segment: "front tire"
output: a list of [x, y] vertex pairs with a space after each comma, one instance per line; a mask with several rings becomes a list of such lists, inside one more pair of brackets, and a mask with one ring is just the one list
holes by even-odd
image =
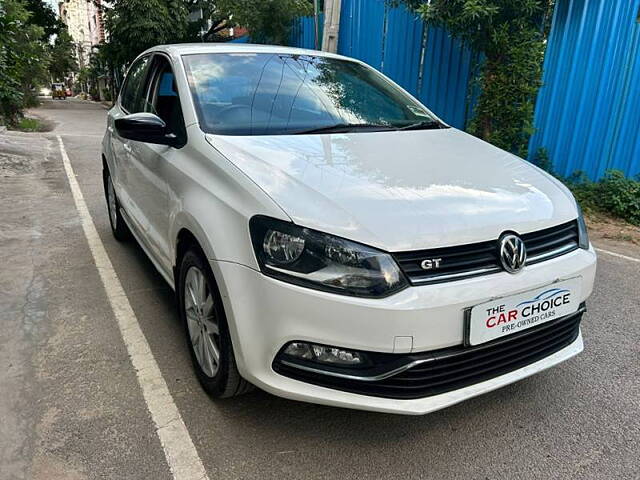
[[180, 313], [193, 366], [197, 377], [204, 390], [213, 398], [225, 398], [235, 396], [251, 390], [253, 386], [242, 378], [237, 368], [231, 339], [218, 288], [207, 260], [198, 248], [192, 247], [183, 255], [179, 269], [178, 296]]

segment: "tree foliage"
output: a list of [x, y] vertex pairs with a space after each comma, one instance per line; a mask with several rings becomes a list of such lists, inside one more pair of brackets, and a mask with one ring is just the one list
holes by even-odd
[[541, 84], [542, 64], [545, 49], [544, 36], [545, 19], [553, 6], [553, 0], [432, 0], [428, 3], [421, 0], [403, 0], [421, 15], [427, 23], [445, 28], [454, 36], [459, 38], [471, 48], [485, 55], [476, 80], [480, 93], [474, 112], [474, 116], [468, 127], [470, 132], [498, 146], [524, 157], [527, 153], [528, 140], [533, 131], [533, 119], [535, 96]]
[[93, 48], [89, 57], [89, 61], [87, 66], [81, 69], [76, 79], [77, 86], [83, 91], [87, 91], [93, 99], [104, 98], [110, 100], [112, 95], [108, 85], [102, 85], [102, 89], [99, 81], [101, 77], [109, 77], [110, 73], [110, 69], [104, 45]]
[[43, 29], [44, 35], [44, 39], [48, 41], [52, 36], [58, 33], [61, 28], [65, 26], [58, 20], [56, 15], [50, 4], [45, 2], [42, 0], [24, 0], [25, 7], [30, 14], [29, 21], [30, 24], [39, 26]]
[[139, 54], [146, 49], [159, 44], [181, 42], [185, 33], [188, 13], [184, 2], [180, 0], [114, 0], [106, 13], [105, 24], [110, 37], [107, 49], [107, 53], [112, 64], [120, 67], [128, 64]]
[[59, 30], [53, 44], [49, 46], [49, 72], [50, 76], [53, 81], [62, 81], [71, 73], [77, 71], [78, 67], [76, 58], [75, 47], [73, 40], [67, 30], [66, 26], [62, 25]]
[[16, 122], [23, 108], [32, 105], [35, 101], [34, 90], [41, 84], [47, 82], [47, 68], [48, 62], [46, 38], [43, 26], [31, 23], [32, 14], [27, 8], [26, 3], [22, 0], [3, 0], [0, 4], [0, 122], [12, 124]]
[[[150, 47], [159, 44], [201, 41], [220, 41], [224, 38], [218, 33], [227, 27], [241, 26], [247, 28], [250, 32], [253, 42], [264, 43], [285, 44], [288, 40], [293, 20], [297, 17], [310, 14], [312, 10], [312, 0], [114, 0], [106, 11], [106, 25], [110, 38], [105, 50], [106, 57], [113, 68], [120, 71], [140, 53]], [[190, 19], [189, 12], [197, 13]]]
[[218, 12], [229, 16], [234, 24], [248, 28], [253, 43], [263, 43], [283, 45], [287, 44], [294, 19], [301, 16], [313, 14], [312, 3], [308, 0], [213, 0]]

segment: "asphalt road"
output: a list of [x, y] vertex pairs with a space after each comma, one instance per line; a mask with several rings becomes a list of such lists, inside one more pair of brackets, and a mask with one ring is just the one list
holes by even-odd
[[[84, 235], [63, 168], [55, 134], [61, 136], [98, 232], [210, 479], [253, 478], [259, 479], [472, 478], [476, 479], [550, 478], [640, 478], [640, 264], [604, 253], [599, 256], [597, 284], [582, 325], [586, 350], [574, 359], [518, 383], [427, 416], [407, 417], [348, 410], [287, 401], [259, 391], [231, 400], [213, 402], [202, 392], [192, 372], [170, 289], [135, 244], [119, 245], [110, 234], [101, 182], [100, 143], [107, 111], [100, 105], [70, 100], [45, 103], [36, 113], [55, 121], [55, 132], [43, 134], [0, 134], [0, 409], [0, 479], [173, 478]], [[639, 256], [622, 244], [606, 246], [628, 256]]]

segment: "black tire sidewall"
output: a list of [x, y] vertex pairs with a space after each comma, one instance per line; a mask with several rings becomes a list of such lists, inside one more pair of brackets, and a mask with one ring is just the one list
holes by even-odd
[[[108, 191], [110, 182], [112, 185], [112, 180], [110, 174], [107, 174], [105, 181], [105, 194], [107, 206], [109, 221], [111, 228], [115, 235], [117, 231], [117, 226], [119, 225], [114, 225], [112, 220], [112, 216], [111, 207], [109, 200], [109, 191]], [[118, 202], [117, 197], [115, 201], [116, 205], [116, 209], [118, 206]], [[116, 215], [116, 222], [118, 222], [118, 219]], [[114, 193], [115, 196], [115, 190]]]
[[[105, 200], [107, 204], [107, 211], [109, 219], [109, 223], [114, 237], [119, 241], [125, 241], [129, 239], [131, 235], [129, 229], [124, 220], [120, 212], [120, 204], [116, 194], [112, 179], [109, 171], [105, 169], [104, 176], [104, 184]], [[114, 189], [114, 192], [116, 208], [116, 224], [114, 227], [111, 216], [111, 209], [108, 196], [108, 188], [110, 181]]]
[[[178, 287], [178, 301], [180, 318], [184, 332], [187, 346], [197, 378], [206, 392], [213, 397], [221, 397], [225, 395], [228, 382], [231, 359], [233, 352], [229, 331], [220, 295], [211, 269], [203, 254], [198, 249], [190, 248], [184, 255], [180, 264]], [[213, 296], [215, 314], [217, 318], [220, 332], [219, 339], [220, 343], [219, 348], [220, 353], [219, 366], [214, 377], [210, 377], [203, 371], [198, 362], [191, 341], [186, 316], [184, 301], [184, 287], [187, 271], [194, 266], [203, 272], [209, 289]]]

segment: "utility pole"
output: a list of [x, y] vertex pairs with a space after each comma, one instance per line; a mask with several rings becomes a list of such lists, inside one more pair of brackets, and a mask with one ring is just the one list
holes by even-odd
[[338, 44], [340, 18], [341, 8], [341, 0], [325, 0], [324, 7], [325, 16], [323, 33], [322, 50], [325, 51], [335, 53], [337, 52]]
[[319, 48], [319, 23], [318, 4], [318, 0], [314, 0], [313, 2], [314, 10], [314, 47], [317, 51]]

